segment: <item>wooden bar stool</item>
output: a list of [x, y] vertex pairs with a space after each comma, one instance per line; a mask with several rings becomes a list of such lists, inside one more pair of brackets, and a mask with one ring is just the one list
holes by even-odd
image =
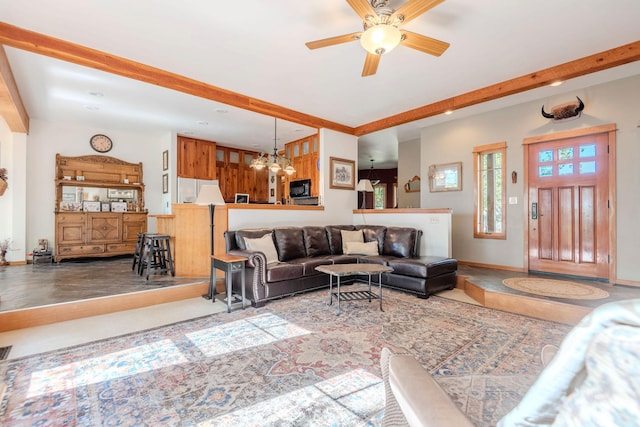
[[136, 270], [137, 265], [137, 272], [140, 276], [141, 272], [141, 266], [142, 264], [141, 259], [143, 251], [143, 247], [146, 233], [137, 233], [137, 239], [133, 257], [132, 270]]
[[141, 261], [141, 269], [140, 274], [146, 270], [146, 280], [148, 280], [152, 268], [156, 273], [166, 274], [170, 272], [173, 277], [175, 274], [174, 265], [170, 245], [170, 237], [167, 235], [151, 234], [146, 234], [144, 238], [143, 249]]

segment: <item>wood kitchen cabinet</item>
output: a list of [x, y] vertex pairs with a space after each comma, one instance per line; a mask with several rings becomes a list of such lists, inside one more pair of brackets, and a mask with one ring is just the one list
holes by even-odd
[[185, 178], [191, 178], [207, 180], [216, 180], [216, 143], [214, 142], [181, 136], [177, 136], [177, 142], [178, 151], [177, 154], [177, 176]]
[[[147, 213], [144, 207], [144, 189], [142, 169], [142, 163], [133, 164], [107, 156], [97, 156], [63, 157], [58, 154], [56, 156], [55, 257], [57, 262], [65, 259], [83, 257], [105, 257], [130, 254], [134, 252], [138, 233], [147, 232]], [[122, 211], [112, 213], [112, 208]]]
[[220, 146], [218, 145], [216, 149], [216, 171], [221, 192], [226, 203], [234, 203], [236, 193], [249, 194], [249, 200], [252, 202], [268, 202], [268, 178], [269, 174], [268, 169], [258, 171], [250, 167], [251, 161], [255, 158], [259, 156], [259, 153], [252, 151]]
[[285, 155], [291, 160], [296, 172], [290, 176], [285, 175], [285, 194], [289, 194], [289, 182], [302, 179], [311, 179], [311, 196], [316, 198], [319, 194], [319, 170], [318, 166], [319, 156], [319, 135], [315, 134], [305, 138], [285, 144]]

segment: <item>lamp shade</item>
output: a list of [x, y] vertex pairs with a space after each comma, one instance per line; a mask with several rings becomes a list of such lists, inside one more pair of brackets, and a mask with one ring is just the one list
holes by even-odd
[[225, 205], [225, 202], [218, 185], [203, 185], [201, 188], [195, 203], [199, 205]]
[[374, 190], [370, 180], [368, 179], [361, 179], [358, 183], [356, 187], [357, 192], [358, 191], [373, 192]]

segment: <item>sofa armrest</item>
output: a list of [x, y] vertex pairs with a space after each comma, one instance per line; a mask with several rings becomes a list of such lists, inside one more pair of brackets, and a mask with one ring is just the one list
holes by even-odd
[[408, 425], [412, 427], [432, 426], [437, 427], [449, 426], [456, 427], [474, 427], [472, 423], [449, 396], [413, 356], [404, 354], [391, 355], [388, 358], [388, 383], [392, 396], [387, 396], [387, 406], [392, 402], [400, 408]]
[[254, 251], [246, 250], [237, 249], [229, 251], [228, 250], [228, 254], [233, 255], [239, 256], [247, 258], [247, 267], [258, 268], [266, 266], [266, 257], [264, 253], [259, 251]]

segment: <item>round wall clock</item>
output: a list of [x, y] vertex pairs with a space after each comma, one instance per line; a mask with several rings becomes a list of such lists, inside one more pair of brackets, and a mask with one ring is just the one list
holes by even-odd
[[101, 153], [105, 153], [109, 151], [113, 148], [113, 143], [111, 139], [107, 136], [102, 134], [96, 134], [90, 138], [90, 146], [96, 151]]

